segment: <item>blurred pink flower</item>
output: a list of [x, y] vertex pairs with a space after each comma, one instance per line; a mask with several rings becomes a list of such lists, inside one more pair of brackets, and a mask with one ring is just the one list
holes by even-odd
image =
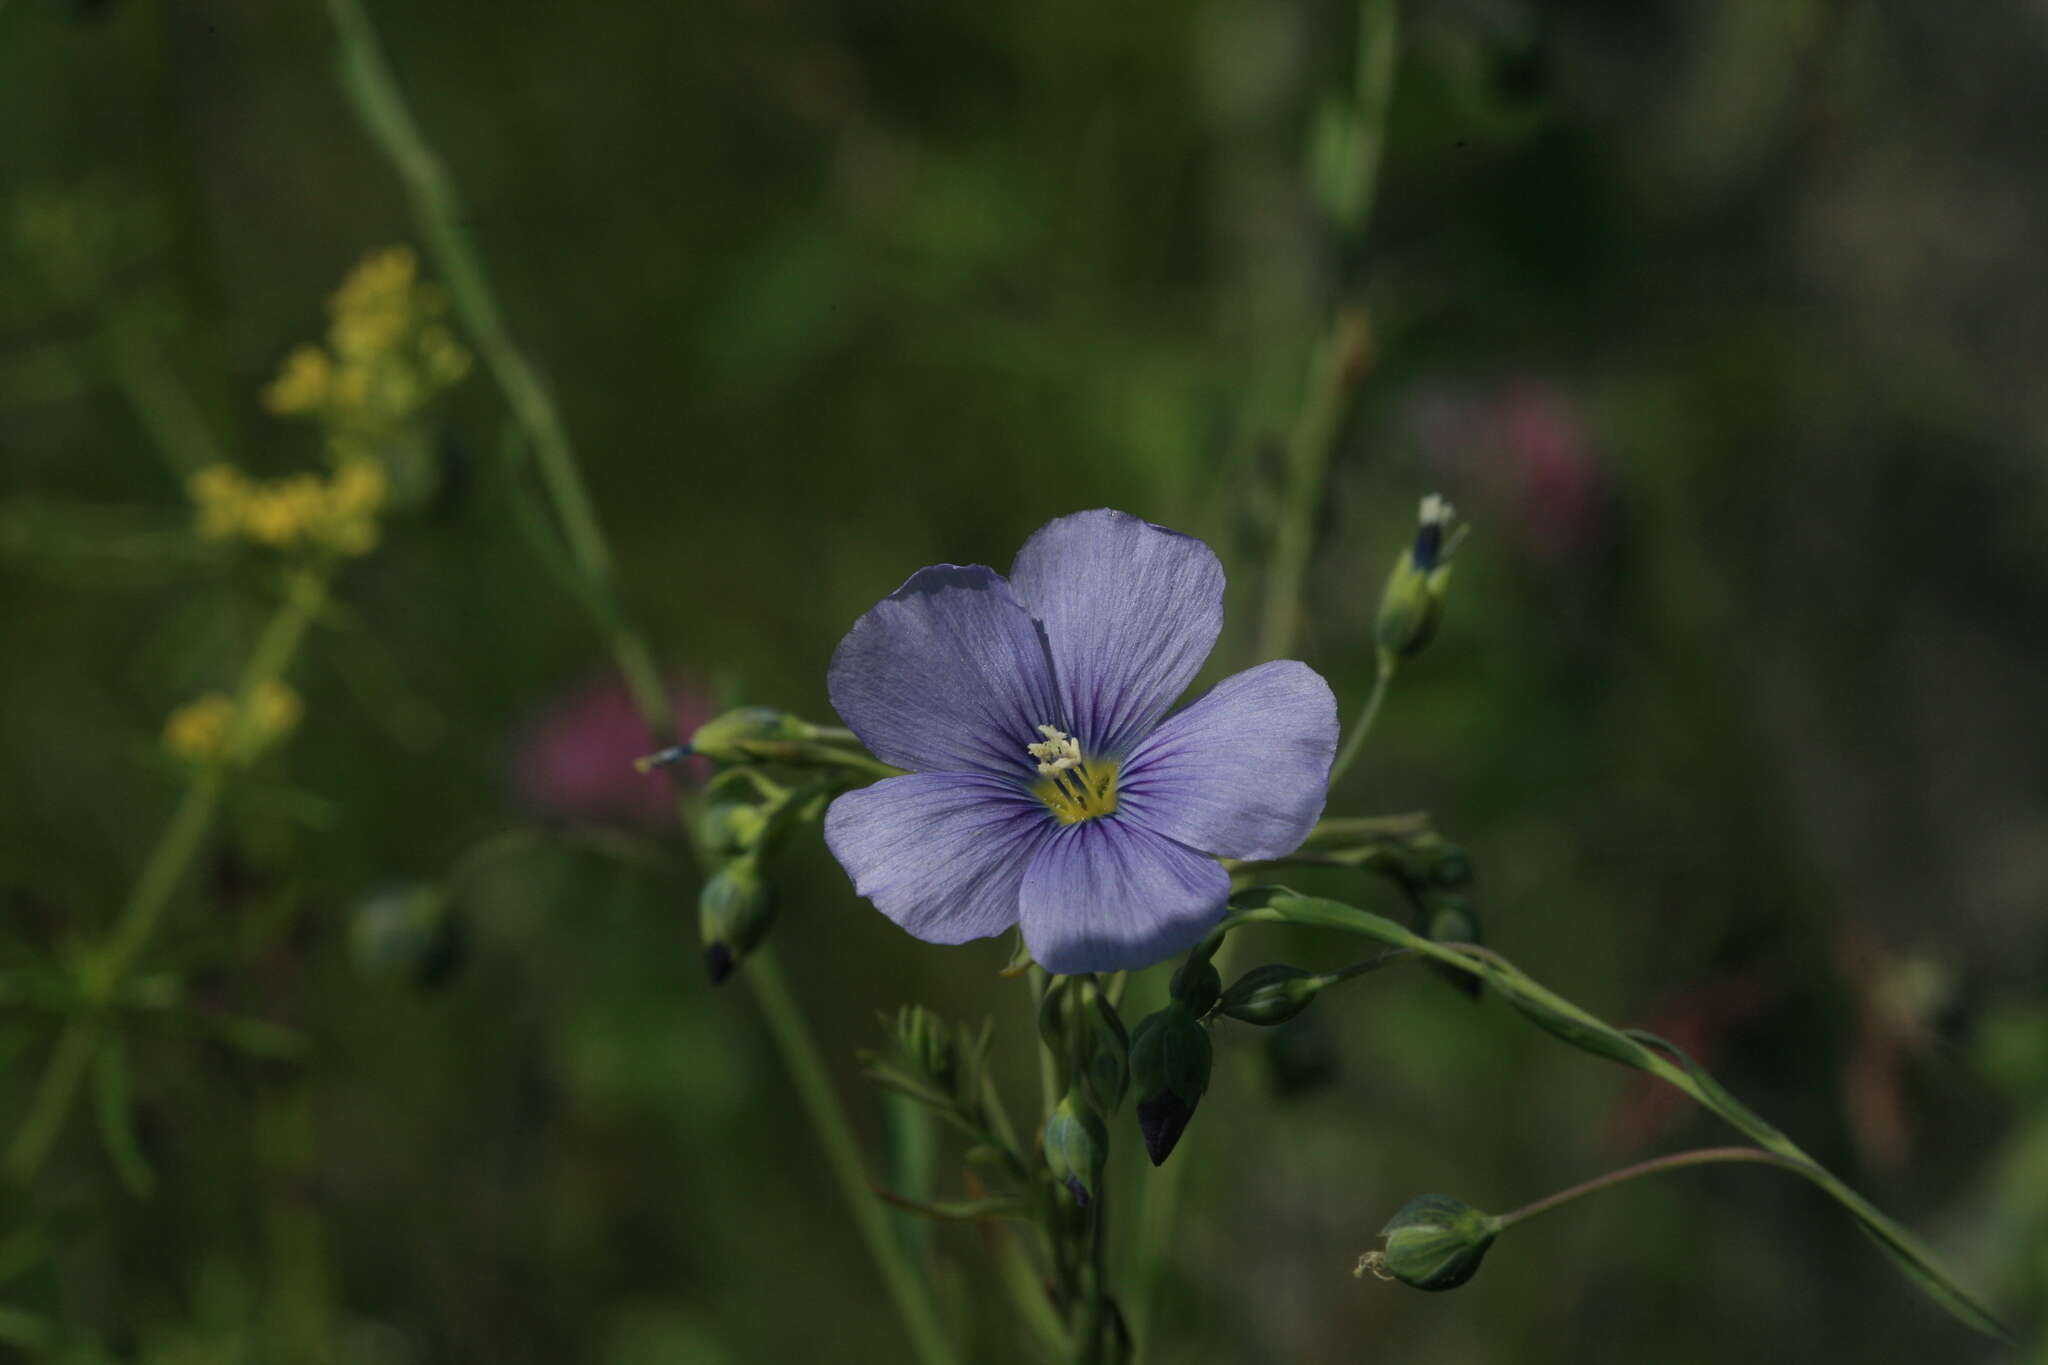
[[[632, 761], [656, 748], [623, 683], [609, 679], [589, 685], [559, 701], [529, 730], [516, 757], [516, 781], [521, 794], [533, 805], [557, 815], [659, 825], [675, 817], [671, 773], [693, 782], [703, 779], [709, 766], [695, 759], [677, 770], [641, 774]], [[672, 682], [670, 697], [677, 734], [685, 738], [710, 717], [710, 705], [691, 685]]]
[[1606, 524], [1610, 488], [1574, 398], [1548, 381], [1523, 377], [1483, 390], [1432, 387], [1414, 396], [1408, 404], [1407, 424], [1430, 467], [1472, 490], [1464, 496], [1506, 512], [1500, 532], [1519, 537], [1538, 557], [1557, 562], [1597, 549], [1610, 528]]

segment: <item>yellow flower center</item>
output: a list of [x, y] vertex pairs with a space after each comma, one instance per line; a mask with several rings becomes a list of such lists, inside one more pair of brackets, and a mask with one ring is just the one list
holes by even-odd
[[1036, 727], [1044, 742], [1026, 745], [1027, 752], [1036, 762], [1042, 780], [1032, 790], [1063, 825], [1070, 825], [1112, 814], [1117, 810], [1116, 782], [1119, 766], [1113, 759], [1084, 759], [1078, 741], [1050, 724]]

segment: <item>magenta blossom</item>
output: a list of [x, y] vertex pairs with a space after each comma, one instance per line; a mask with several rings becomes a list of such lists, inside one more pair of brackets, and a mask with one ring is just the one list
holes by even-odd
[[1217, 857], [1273, 859], [1297, 848], [1321, 814], [1338, 733], [1334, 696], [1322, 678], [1299, 661], [1272, 661], [1228, 678], [1179, 713], [1166, 715], [1211, 651], [1221, 628], [1224, 572], [1205, 543], [1107, 508], [1062, 517], [1039, 529], [1020, 550], [1008, 579], [985, 566], [928, 566], [858, 620], [834, 654], [827, 683], [837, 713], [878, 758], [911, 772], [838, 797], [826, 815], [825, 839], [863, 897], [919, 939], [954, 944], [1020, 927], [1031, 956], [1049, 971], [1066, 974], [1143, 967], [1193, 945], [1221, 918], [1230, 882]]
[[[626, 687], [616, 680], [593, 683], [557, 703], [531, 730], [516, 758], [516, 779], [523, 796], [536, 807], [564, 816], [658, 826], [672, 824], [676, 813], [672, 777], [665, 773], [639, 773], [632, 761], [655, 747]], [[690, 686], [672, 684], [670, 695], [676, 732], [687, 736], [709, 717], [709, 707]], [[701, 777], [702, 761], [694, 761], [687, 770], [690, 777]]]

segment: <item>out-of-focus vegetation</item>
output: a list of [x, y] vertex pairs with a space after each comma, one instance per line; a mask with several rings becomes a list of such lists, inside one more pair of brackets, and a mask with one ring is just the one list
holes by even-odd
[[[1438, 638], [1402, 677], [1340, 800], [1347, 811], [1422, 806], [1474, 856], [1489, 941], [1578, 1001], [1682, 1042], [1764, 1113], [1933, 1240], [2048, 1350], [2048, 804], [2040, 718], [2048, 712], [2048, 232], [2048, 16], [2020, 0], [1948, 8], [1886, 0], [1407, 2], [1381, 172], [1363, 235], [1342, 232], [1357, 12], [1347, 4], [912, 6], [881, 1], [585, 6], [375, 4], [394, 67], [464, 200], [509, 323], [557, 396], [682, 726], [739, 699], [827, 718], [823, 665], [847, 624], [919, 564], [999, 559], [1053, 514], [1109, 503], [1209, 538], [1232, 571], [1221, 672], [1252, 661], [1285, 445], [1317, 341], [1341, 302], [1370, 311], [1373, 359], [1318, 515], [1300, 646], [1353, 712], [1372, 686], [1372, 603], [1422, 492], [1442, 490], [1475, 525]], [[592, 617], [544, 552], [524, 448], [438, 301], [408, 205], [332, 76], [334, 34], [322, 6], [157, 0], [0, 2], [0, 935], [0, 1141], [14, 1141], [139, 873], [181, 798], [217, 781], [218, 819], [99, 1019], [121, 1062], [93, 1064], [45, 1160], [0, 1191], [0, 1341], [63, 1362], [729, 1362], [906, 1359], [898, 1326], [746, 995], [703, 982], [692, 866]], [[1714, 1167], [1630, 1185], [1503, 1240], [1469, 1287], [1425, 1296], [1349, 1276], [1389, 1213], [1425, 1190], [1497, 1210], [1722, 1129], [1430, 979], [1387, 972], [1271, 1032], [1219, 1027], [1215, 1079], [1175, 1157], [1186, 1185], [1153, 1341], [1155, 1361], [1969, 1359], [1984, 1348], [1913, 1294], [1831, 1204], [1773, 1171]], [[905, 1185], [924, 1161], [919, 1131], [860, 1087], [855, 1057], [901, 1000], [997, 1025], [1002, 1084], [1032, 1091], [1029, 1015], [998, 944], [924, 946], [857, 900], [821, 848], [785, 858], [774, 942], [867, 1139], [877, 1180]], [[975, 1360], [1027, 1359], [973, 1230], [906, 1229]], [[349, 332], [334, 284], [361, 260], [418, 288], [395, 332]], [[250, 677], [285, 603], [307, 617], [277, 678]], [[1121, 1188], [1153, 1178], [1125, 1125], [1114, 1158]], [[1336, 873], [1302, 884], [1372, 904], [1373, 886]], [[339, 378], [359, 353], [380, 357], [374, 391]]]

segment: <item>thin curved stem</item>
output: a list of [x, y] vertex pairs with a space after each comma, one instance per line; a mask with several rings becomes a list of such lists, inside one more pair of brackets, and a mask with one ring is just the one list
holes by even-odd
[[1501, 1231], [1590, 1194], [1648, 1175], [1713, 1163], [1746, 1162], [1775, 1166], [1810, 1178], [1810, 1168], [1805, 1164], [1761, 1148], [1749, 1146], [1724, 1146], [1678, 1153], [1648, 1160], [1598, 1176], [1567, 1188], [1495, 1219], [1496, 1230]]
[[1334, 787], [1352, 766], [1367, 736], [1373, 727], [1397, 669], [1397, 657], [1383, 650], [1379, 655], [1374, 685], [1358, 717], [1347, 735], [1330, 771], [1329, 785]]

